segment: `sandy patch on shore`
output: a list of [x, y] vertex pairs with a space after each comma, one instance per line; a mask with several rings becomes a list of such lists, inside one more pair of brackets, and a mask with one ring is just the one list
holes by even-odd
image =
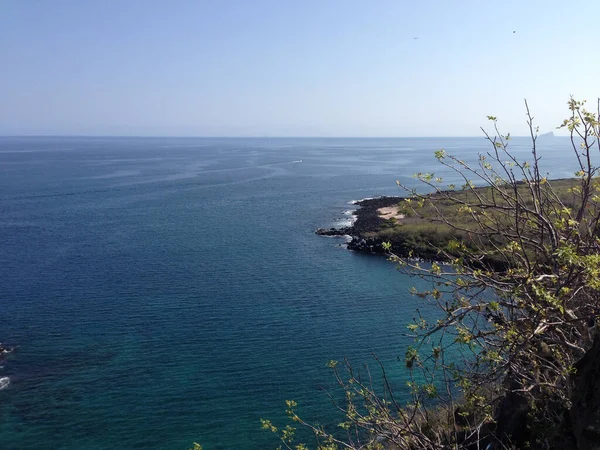
[[387, 207], [379, 208], [377, 211], [380, 217], [387, 219], [393, 218], [399, 220], [403, 219], [406, 217], [404, 215], [399, 213], [398, 211], [398, 207], [396, 206], [390, 206], [392, 207]]

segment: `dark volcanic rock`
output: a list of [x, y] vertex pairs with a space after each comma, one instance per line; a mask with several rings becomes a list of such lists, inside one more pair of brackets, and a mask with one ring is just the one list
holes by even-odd
[[14, 348], [12, 347], [7, 346], [0, 343], [0, 363], [1, 363], [5, 360], [6, 356], [14, 351]]
[[600, 448], [600, 390], [598, 386], [600, 379], [600, 336], [596, 335], [592, 346], [581, 359], [575, 365], [576, 372], [572, 378], [573, 382], [572, 406], [570, 413], [572, 432], [577, 444], [577, 449], [595, 450]]
[[379, 254], [384, 254], [385, 252], [381, 244], [380, 240], [371, 238], [363, 238], [359, 236], [353, 236], [352, 240], [347, 244], [347, 249], [351, 250], [364, 253]]
[[352, 229], [351, 227], [344, 227], [342, 228], [320, 228], [315, 231], [316, 234], [324, 236], [340, 236], [351, 235]]
[[380, 197], [372, 199], [365, 200], [355, 203], [361, 207], [353, 213], [358, 217], [352, 227], [353, 231], [352, 235], [358, 235], [361, 233], [377, 230], [381, 226], [384, 221], [384, 219], [379, 216], [378, 209], [380, 208], [393, 206], [398, 204], [403, 199], [399, 197]]
[[385, 253], [381, 245], [381, 240], [370, 237], [365, 237], [364, 234], [379, 229], [385, 220], [379, 216], [378, 209], [395, 205], [403, 199], [399, 197], [379, 197], [375, 198], [362, 200], [354, 203], [361, 207], [352, 213], [357, 218], [352, 226], [339, 228], [320, 228], [316, 230], [316, 234], [324, 236], [351, 236], [352, 240], [347, 244], [347, 248], [351, 250], [364, 253], [381, 254]]

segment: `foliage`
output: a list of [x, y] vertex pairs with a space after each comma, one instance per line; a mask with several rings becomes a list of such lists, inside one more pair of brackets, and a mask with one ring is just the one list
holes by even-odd
[[[397, 256], [413, 256], [428, 259], [449, 261], [458, 255], [453, 247], [454, 241], [460, 241], [471, 250], [476, 250], [478, 245], [484, 245], [487, 251], [484, 257], [488, 260], [503, 264], [507, 263], [494, 258], [500, 254], [494, 249], [494, 245], [502, 247], [510, 240], [510, 234], [500, 234], [479, 239], [480, 223], [473, 221], [467, 205], [482, 198], [492, 203], [494, 195], [493, 188], [486, 186], [479, 186], [465, 190], [455, 191], [447, 187], [446, 188], [421, 197], [418, 201], [411, 197], [402, 199], [398, 205], [398, 210], [404, 217], [400, 222], [392, 223], [389, 219], [368, 231], [361, 233], [363, 237], [391, 243]], [[579, 197], [577, 192], [580, 181], [576, 179], [552, 180], [552, 189], [565, 207], [572, 209], [578, 208]], [[507, 218], [500, 210], [490, 208], [480, 218], [488, 222], [504, 220], [503, 226], [506, 230], [512, 228], [512, 222], [506, 222]], [[531, 199], [527, 198], [527, 185], [523, 182], [517, 186], [520, 195], [529, 207], [533, 207]], [[510, 207], [503, 198], [495, 198], [496, 203], [504, 207]], [[417, 177], [428, 179], [430, 175], [417, 173]], [[443, 180], [438, 178], [437, 189]]]
[[[600, 312], [600, 184], [596, 177], [600, 168], [593, 163], [592, 152], [599, 151], [600, 101], [596, 114], [585, 109], [585, 103], [571, 99], [568, 103], [570, 114], [560, 127], [570, 132], [572, 150], [578, 166], [574, 180], [553, 181], [541, 175], [536, 126], [525, 102], [532, 145], [531, 162], [518, 161], [509, 151], [510, 137], [499, 132], [497, 117], [489, 116], [494, 133], [484, 133], [491, 146], [474, 167], [440, 150], [435, 155], [440, 164], [456, 172], [464, 184], [458, 191], [430, 173], [416, 175], [434, 194], [422, 194], [399, 183], [409, 194], [402, 208], [406, 218], [403, 225], [388, 223], [381, 237], [404, 236], [407, 248], [425, 245], [436, 250], [437, 259], [449, 262], [425, 265], [398, 252], [394, 243], [386, 245], [391, 260], [397, 262], [401, 270], [430, 281], [430, 290], [412, 292], [438, 308], [439, 320], [431, 323], [419, 316], [408, 327], [417, 343], [406, 351], [405, 363], [411, 374], [408, 384], [413, 399], [408, 405], [397, 402], [384, 369], [380, 364], [383, 389], [376, 393], [370, 374], [365, 381], [358, 376], [348, 361], [329, 364], [345, 394], [344, 402], [331, 399], [347, 418], [336, 430], [326, 430], [321, 426], [307, 423], [297, 415], [295, 402], [288, 402], [288, 414], [292, 422], [308, 427], [317, 436], [317, 449], [416, 449], [469, 448], [554, 448], [569, 432], [569, 414], [572, 404], [572, 379], [575, 365], [592, 347], [596, 318]], [[262, 427], [277, 434], [286, 449], [305, 449], [304, 444], [294, 444], [293, 427], [279, 429], [265, 420]]]

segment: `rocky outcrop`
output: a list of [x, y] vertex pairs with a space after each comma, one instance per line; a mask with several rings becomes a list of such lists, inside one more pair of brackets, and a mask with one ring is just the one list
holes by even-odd
[[351, 235], [352, 233], [352, 227], [332, 228], [334, 227], [330, 228], [319, 228], [314, 232], [318, 235], [325, 236], [342, 236]]
[[360, 208], [354, 212], [356, 220], [352, 227], [353, 235], [359, 235], [371, 231], [378, 230], [385, 221], [380, 215], [378, 209], [397, 205], [403, 199], [399, 197], [379, 197], [377, 198], [363, 200], [356, 203]]
[[5, 355], [9, 354], [10, 353], [14, 350], [14, 348], [4, 345], [0, 343], [0, 362], [4, 359]]
[[[6, 355], [13, 352], [15, 348], [9, 347], [0, 343], [0, 364], [4, 362]], [[8, 387], [10, 383], [10, 378], [6, 376], [0, 376], [0, 390], [2, 390]]]
[[348, 227], [334, 228], [320, 228], [315, 231], [316, 234], [323, 236], [349, 236], [353, 239], [347, 244], [347, 249], [363, 253], [380, 254], [386, 253], [381, 246], [382, 242], [379, 238], [365, 236], [365, 234], [379, 229], [385, 220], [379, 214], [378, 209], [396, 205], [400, 202], [401, 198], [397, 197], [376, 197], [355, 202], [360, 208], [353, 212], [356, 219], [353, 225]]
[[383, 254], [386, 252], [383, 248], [379, 239], [371, 238], [364, 238], [360, 236], [353, 236], [351, 241], [347, 244], [347, 248], [351, 250], [364, 253], [377, 254]]

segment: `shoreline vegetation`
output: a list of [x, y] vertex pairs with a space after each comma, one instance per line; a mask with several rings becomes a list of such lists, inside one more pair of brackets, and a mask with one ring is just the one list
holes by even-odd
[[[452, 242], [459, 241], [468, 247], [472, 245], [481, 246], [482, 242], [476, 239], [468, 230], [474, 225], [470, 220], [470, 215], [461, 210], [459, 203], [447, 201], [448, 194], [460, 198], [466, 203], [478, 196], [485, 197], [491, 194], [490, 187], [481, 187], [434, 192], [426, 195], [430, 207], [416, 209], [411, 196], [383, 196], [368, 198], [354, 202], [359, 208], [352, 212], [355, 219], [351, 226], [324, 228], [318, 228], [315, 233], [322, 236], [347, 236], [351, 239], [346, 245], [347, 249], [361, 253], [382, 255], [389, 254], [388, 243], [393, 254], [402, 258], [415, 258], [433, 262], [448, 262], [453, 254]], [[558, 196], [564, 206], [577, 207], [577, 194], [574, 190], [581, 182], [576, 178], [547, 180]], [[507, 261], [491, 256], [486, 262], [498, 268], [506, 268]], [[490, 249], [501, 243], [503, 236], [491, 236]], [[527, 185], [523, 182], [518, 189], [528, 189]], [[448, 218], [452, 218], [452, 224], [447, 223]]]
[[[585, 101], [568, 100], [569, 115], [558, 128], [569, 130], [575, 177], [553, 180], [543, 175], [537, 143], [538, 130], [525, 100], [525, 110], [532, 143], [530, 161], [522, 161], [509, 151], [511, 136], [500, 132], [496, 116], [487, 116], [494, 132], [482, 131], [492, 147], [469, 164], [442, 149], [434, 152], [435, 159], [464, 185], [450, 185], [434, 173], [416, 173], [421, 189], [396, 181], [407, 197], [385, 197], [359, 201], [353, 226], [316, 231], [325, 236], [350, 235], [349, 250], [386, 255], [402, 273], [420, 278], [425, 284], [409, 291], [439, 312], [432, 320], [422, 315], [419, 308], [406, 326], [415, 343], [407, 348], [404, 361], [409, 373], [407, 384], [412, 401], [396, 403], [394, 391], [379, 360], [384, 386], [374, 389], [370, 372], [362, 379], [348, 360], [329, 362], [346, 401], [335, 405], [345, 413], [347, 420], [339, 425], [344, 431], [325, 431], [322, 425], [308, 423], [295, 414], [295, 402], [287, 401], [289, 420], [312, 429], [320, 448], [431, 450], [502, 450], [600, 449], [600, 392], [597, 388], [600, 368], [600, 168], [594, 162], [600, 150], [600, 98], [595, 113], [584, 109]], [[294, 426], [277, 429], [268, 420], [261, 425], [277, 434], [286, 449], [307, 449], [303, 444], [292, 446]]]

